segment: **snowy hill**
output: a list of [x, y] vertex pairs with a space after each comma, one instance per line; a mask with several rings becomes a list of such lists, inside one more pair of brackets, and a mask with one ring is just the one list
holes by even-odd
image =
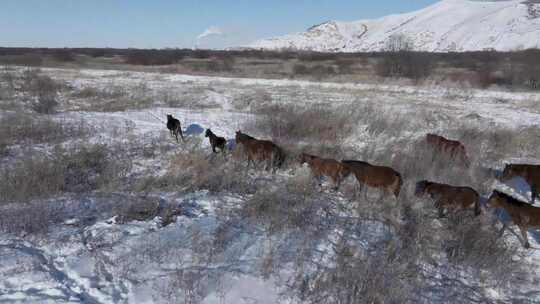
[[253, 43], [248, 47], [258, 49], [282, 49], [286, 48], [306, 50], [336, 52], [379, 51], [384, 49], [386, 41], [393, 35], [405, 35], [413, 44], [415, 50], [440, 52], [451, 51], [470, 51], [490, 49], [505, 51], [526, 48], [540, 48], [540, 2], [532, 0], [526, 1], [520, 0], [496, 1], [444, 0], [418, 11], [402, 14], [385, 16], [379, 19], [348, 22], [330, 21], [311, 27], [305, 32], [260, 40]]

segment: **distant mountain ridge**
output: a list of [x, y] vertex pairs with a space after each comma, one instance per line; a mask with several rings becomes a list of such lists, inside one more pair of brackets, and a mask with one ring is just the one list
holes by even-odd
[[378, 19], [353, 21], [354, 22], [329, 21], [311, 27], [304, 32], [286, 35], [257, 41], [246, 47], [254, 49], [267, 49], [271, 50], [286, 49], [308, 50], [326, 52], [383, 51], [388, 39], [394, 35], [402, 35], [412, 42], [414, 50], [436, 52], [459, 51], [474, 51], [490, 49], [505, 51], [529, 48], [540, 48], [540, 0], [479, 1], [463, 0], [443, 0], [425, 8], [414, 12], [387, 16]]

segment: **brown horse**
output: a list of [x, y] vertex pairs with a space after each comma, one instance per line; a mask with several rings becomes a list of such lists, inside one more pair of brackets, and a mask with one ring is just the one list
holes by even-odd
[[321, 158], [310, 154], [302, 153], [299, 160], [301, 164], [307, 163], [311, 170], [313, 176], [319, 180], [322, 176], [326, 176], [330, 178], [333, 182], [335, 186], [334, 190], [338, 190], [341, 183], [350, 173], [350, 171], [347, 166], [337, 160]]
[[272, 142], [267, 140], [259, 140], [241, 132], [237, 130], [235, 139], [237, 143], [242, 145], [245, 149], [247, 156], [248, 164], [248, 168], [252, 161], [255, 167], [255, 161], [266, 161], [266, 169], [269, 170], [271, 166], [275, 170], [276, 168], [280, 168], [284, 161], [285, 155], [282, 149], [278, 146]]
[[343, 160], [342, 163], [354, 174], [361, 186], [365, 184], [372, 187], [381, 188], [387, 193], [394, 195], [397, 199], [399, 195], [403, 181], [400, 173], [389, 167], [372, 165], [366, 162], [354, 160]]
[[220, 137], [214, 134], [211, 130], [212, 129], [207, 129], [205, 133], [205, 137], [208, 137], [212, 148], [212, 151], [217, 154], [216, 147], [221, 150], [221, 152], [225, 153], [226, 151], [226, 145], [227, 141], [224, 137]]
[[504, 169], [502, 175], [501, 180], [506, 181], [514, 177], [522, 177], [529, 185], [531, 189], [531, 200], [534, 205], [536, 197], [540, 198], [539, 189], [540, 191], [540, 165], [516, 164], [507, 164]]
[[178, 141], [178, 136], [179, 134], [183, 142], [184, 140], [185, 142], [183, 135], [180, 121], [172, 116], [171, 114], [167, 114], [167, 123], [166, 125], [170, 132], [171, 136], [175, 136], [177, 143]]
[[[526, 248], [530, 248], [527, 233], [528, 228], [531, 227], [540, 228], [540, 208], [532, 206], [531, 205], [520, 201], [504, 193], [494, 190], [486, 204], [487, 207], [502, 208], [508, 213], [514, 224], [518, 226], [524, 241], [523, 246]], [[501, 230], [501, 235], [506, 227], [506, 223]]]
[[479, 194], [473, 189], [469, 187], [460, 187], [423, 180], [416, 183], [415, 195], [420, 197], [421, 196], [428, 195], [433, 199], [435, 199], [435, 205], [438, 209], [440, 218], [444, 215], [444, 209], [457, 211], [466, 209], [474, 206], [474, 211], [475, 217], [481, 213], [479, 198]]
[[441, 136], [429, 133], [426, 136], [426, 143], [434, 149], [439, 152], [443, 153], [447, 155], [453, 159], [461, 161], [464, 166], [468, 168], [470, 166], [470, 162], [466, 152], [465, 147], [461, 142], [447, 139]]

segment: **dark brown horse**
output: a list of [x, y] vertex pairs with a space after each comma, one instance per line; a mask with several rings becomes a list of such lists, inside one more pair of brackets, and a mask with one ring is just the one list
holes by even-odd
[[529, 185], [531, 189], [531, 200], [534, 205], [536, 197], [540, 198], [540, 193], [539, 195], [540, 187], [540, 165], [518, 164], [507, 164], [504, 169], [502, 175], [501, 180], [506, 181], [514, 177], [522, 177]]
[[460, 141], [450, 140], [438, 135], [430, 133], [426, 135], [426, 143], [436, 151], [444, 154], [454, 159], [459, 161], [466, 167], [470, 167], [470, 162], [466, 152], [465, 147]]
[[399, 195], [403, 181], [400, 173], [389, 167], [372, 165], [366, 162], [354, 160], [343, 160], [342, 163], [346, 165], [355, 176], [360, 184], [383, 189], [386, 193], [393, 194], [397, 199]]
[[208, 137], [212, 148], [213, 153], [217, 153], [216, 148], [220, 149], [222, 151], [221, 152], [225, 153], [226, 151], [226, 145], [227, 141], [224, 137], [220, 137], [214, 134], [211, 130], [212, 129], [207, 129], [205, 133], [205, 137]]
[[467, 208], [474, 207], [474, 211], [475, 217], [481, 213], [479, 195], [475, 190], [469, 187], [460, 187], [423, 180], [416, 183], [415, 195], [420, 197], [421, 196], [428, 195], [435, 200], [435, 205], [438, 209], [440, 218], [444, 215], [444, 209], [456, 211], [461, 210], [466, 210]]
[[337, 160], [321, 158], [310, 154], [302, 153], [299, 160], [301, 164], [307, 163], [311, 170], [313, 176], [319, 180], [322, 176], [326, 176], [330, 178], [333, 182], [335, 186], [333, 190], [338, 190], [341, 183], [350, 173], [350, 171], [347, 166]]
[[178, 136], [179, 134], [183, 142], [184, 140], [185, 142], [183, 135], [180, 121], [172, 116], [171, 114], [167, 114], [167, 123], [166, 125], [170, 132], [171, 136], [175, 136], [177, 143], [178, 141]]
[[266, 168], [268, 171], [271, 167], [275, 170], [275, 169], [280, 168], [284, 161], [285, 155], [282, 149], [278, 146], [272, 142], [267, 140], [259, 140], [254, 138], [237, 130], [235, 139], [237, 143], [243, 146], [247, 155], [248, 168], [251, 162], [255, 165], [255, 161], [266, 161]]
[[[495, 189], [487, 201], [486, 206], [492, 208], [503, 208], [508, 213], [514, 224], [518, 226], [524, 240], [523, 245], [526, 248], [531, 248], [528, 240], [527, 231], [529, 227], [540, 228], [540, 208], [532, 206], [531, 205], [520, 201]], [[506, 228], [506, 224], [502, 227], [501, 234]]]

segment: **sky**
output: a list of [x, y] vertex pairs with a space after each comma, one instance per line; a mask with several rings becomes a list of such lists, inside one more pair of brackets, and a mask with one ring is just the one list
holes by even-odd
[[330, 20], [349, 21], [381, 17], [385, 15], [414, 11], [436, 2], [436, 0], [382, 0], [376, 1], [328, 0], [149, 0], [0, 0], [0, 47], [75, 47], [190, 48], [194, 47], [215, 48], [245, 45], [258, 39], [302, 31], [315, 24]]

